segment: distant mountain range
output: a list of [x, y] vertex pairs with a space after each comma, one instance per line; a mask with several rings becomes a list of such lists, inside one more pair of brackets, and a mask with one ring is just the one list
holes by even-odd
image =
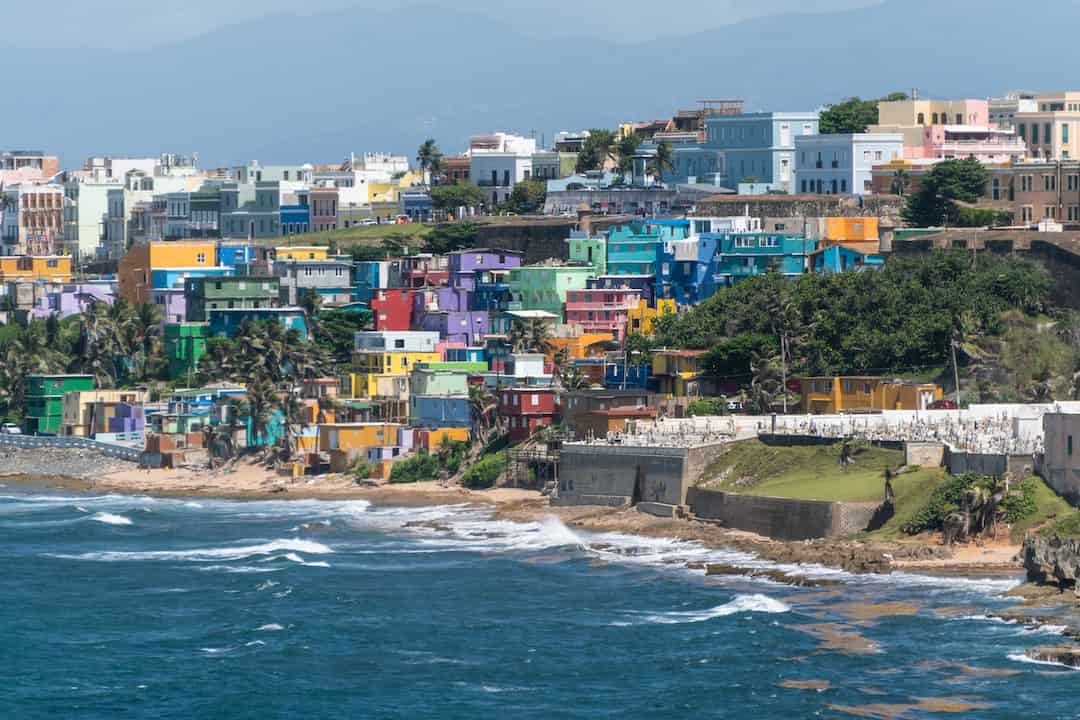
[[[447, 153], [462, 150], [469, 134], [498, 130], [542, 134], [665, 116], [702, 98], [744, 98], [748, 109], [804, 110], [851, 95], [873, 96], [917, 87], [926, 97], [992, 96], [1013, 88], [1052, 90], [1079, 86], [1080, 46], [1068, 35], [1080, 22], [1080, 6], [1073, 0], [1027, 6], [1004, 0], [890, 0], [879, 6], [829, 14], [768, 17], [672, 39], [626, 46], [606, 37], [590, 40], [529, 38], [489, 18], [432, 8], [344, 12], [302, 17], [274, 17], [233, 26], [165, 48], [35, 52], [0, 47], [0, 66], [6, 68], [0, 102], [0, 148], [32, 147], [55, 151], [69, 167], [91, 154], [148, 154], [199, 151], [202, 166], [233, 164], [256, 158], [264, 162], [335, 162], [352, 151], [391, 150], [411, 154], [425, 137], [435, 137]], [[679, 22], [692, 29], [694, 19], [658, 8], [656, 15], [641, 22]]]

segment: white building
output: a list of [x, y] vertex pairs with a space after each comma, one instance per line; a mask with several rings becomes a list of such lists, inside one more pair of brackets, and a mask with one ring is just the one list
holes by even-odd
[[362, 352], [390, 352], [429, 353], [436, 352], [440, 337], [438, 332], [416, 331], [360, 331], [355, 334], [355, 341], [354, 350]]
[[875, 165], [880, 165], [904, 158], [904, 136], [899, 133], [859, 133], [861, 134], [803, 135], [795, 136], [795, 175], [794, 192], [801, 194], [863, 195], [873, 192], [872, 170]]
[[533, 177], [533, 157], [537, 151], [536, 139], [501, 133], [473, 136], [470, 140], [470, 176], [484, 192], [486, 202], [493, 206], [506, 201], [516, 184]]
[[234, 167], [231, 171], [232, 179], [241, 184], [251, 184], [261, 182], [297, 182], [309, 184], [313, 181], [313, 168], [312, 164], [294, 165], [277, 165], [263, 166], [257, 161], [251, 161], [247, 165]]
[[1015, 115], [1020, 112], [1026, 113], [1038, 111], [1037, 95], [1031, 92], [1017, 91], [1009, 93], [1004, 98], [993, 98], [989, 100], [989, 119], [991, 124], [1003, 130], [1011, 130], [1015, 128]]

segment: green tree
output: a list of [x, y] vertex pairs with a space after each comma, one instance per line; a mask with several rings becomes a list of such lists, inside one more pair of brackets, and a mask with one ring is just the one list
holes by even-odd
[[434, 139], [427, 139], [419, 146], [416, 159], [418, 163], [420, 170], [424, 174], [425, 184], [431, 184], [431, 177], [439, 172], [442, 166], [442, 161], [443, 155]]
[[662, 140], [656, 147], [656, 153], [650, 165], [649, 170], [658, 183], [662, 183], [664, 171], [673, 172], [675, 171], [673, 150], [670, 142], [666, 140]]
[[470, 222], [457, 222], [440, 225], [433, 229], [426, 237], [425, 249], [429, 252], [437, 254], [443, 254], [465, 248], [475, 247], [479, 232], [479, 226]]
[[632, 172], [633, 166], [633, 159], [642, 141], [640, 137], [635, 133], [629, 133], [618, 140], [615, 145], [613, 154], [619, 173], [624, 176]]
[[434, 209], [454, 214], [460, 207], [478, 207], [484, 203], [484, 194], [476, 184], [470, 181], [465, 181], [447, 185], [439, 185], [432, 188], [430, 193]]
[[908, 203], [904, 211], [904, 219], [912, 225], [924, 227], [945, 223], [956, 225], [960, 218], [957, 202], [973, 203], [982, 197], [989, 178], [989, 172], [983, 164], [973, 157], [959, 160], [947, 160], [937, 164], [924, 176], [919, 192], [908, 197]]
[[520, 214], [534, 214], [542, 211], [546, 199], [547, 189], [546, 182], [541, 180], [525, 180], [515, 185], [506, 203], [508, 211]]
[[584, 172], [592, 170], [602, 170], [605, 164], [610, 160], [614, 160], [614, 150], [616, 142], [614, 133], [610, 130], [599, 128], [595, 128], [590, 131], [578, 155], [576, 166], [577, 172]]
[[878, 100], [864, 100], [858, 97], [852, 97], [838, 103], [829, 106], [821, 113], [820, 118], [819, 130], [821, 134], [837, 134], [864, 133], [869, 126], [878, 124], [879, 118], [879, 102], [890, 101], [907, 100], [907, 95], [903, 93], [893, 93]]

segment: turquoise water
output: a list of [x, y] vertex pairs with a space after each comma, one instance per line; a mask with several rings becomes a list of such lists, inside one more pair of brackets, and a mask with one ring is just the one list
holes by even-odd
[[[826, 588], [799, 588], [740, 577], [708, 577], [674, 562], [709, 559], [752, 567], [765, 565], [744, 554], [710, 551], [673, 541], [575, 533], [553, 520], [523, 526], [492, 521], [475, 508], [377, 509], [364, 502], [160, 500], [119, 496], [69, 496], [6, 487], [0, 500], [0, 542], [5, 550], [0, 591], [0, 665], [5, 669], [0, 718], [41, 718], [752, 718], [855, 717], [834, 707], [919, 703], [912, 698], [947, 698], [975, 704], [955, 718], [1075, 718], [1080, 674], [1018, 660], [1026, 647], [1055, 642], [1054, 628], [1026, 628], [988, 620], [984, 613], [1009, 604], [999, 596], [1017, 581], [937, 579], [906, 575], [861, 579], [822, 569], [797, 571], [842, 581]], [[910, 615], [876, 617], [863, 603], [908, 602]], [[830, 681], [823, 691], [781, 687], [788, 681]], [[451, 532], [402, 526], [417, 519], [444, 522]], [[925, 703], [902, 718], [936, 717]]]

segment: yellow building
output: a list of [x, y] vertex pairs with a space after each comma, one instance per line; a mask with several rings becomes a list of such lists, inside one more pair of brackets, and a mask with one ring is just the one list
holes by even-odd
[[556, 353], [565, 348], [569, 360], [600, 356], [606, 351], [611, 349], [612, 344], [616, 342], [613, 333], [583, 333], [572, 337], [556, 337], [549, 340], [552, 349], [548, 356], [549, 361], [553, 359]]
[[407, 408], [409, 396], [409, 374], [357, 373], [350, 373], [345, 378], [343, 390], [348, 394], [349, 399], [376, 398], [396, 398], [402, 401]]
[[306, 245], [298, 245], [296, 246], [280, 246], [274, 248], [274, 259], [279, 261], [292, 260], [329, 260], [328, 254], [329, 250], [328, 246]]
[[824, 240], [835, 243], [864, 242], [877, 242], [879, 238], [879, 223], [877, 217], [827, 217], [825, 221]]
[[73, 274], [72, 269], [72, 258], [68, 256], [6, 256], [0, 258], [0, 282], [5, 282], [21, 280], [43, 280], [51, 282], [64, 283], [71, 282]]
[[444, 428], [421, 430], [417, 432], [416, 444], [432, 453], [437, 453], [442, 446], [444, 441], [449, 442], [468, 442], [470, 438], [470, 430], [467, 428], [456, 428]]
[[926, 410], [934, 403], [943, 399], [943, 388], [933, 384], [908, 383], [876, 377], [839, 376], [835, 377], [809, 377], [797, 379], [802, 389], [802, 405], [804, 412], [812, 414], [874, 413], [889, 410]]
[[924, 132], [927, 127], [950, 125], [978, 125], [985, 126], [989, 124], [989, 104], [987, 100], [970, 99], [948, 100], [909, 100], [883, 101], [878, 104], [879, 118], [878, 124], [869, 127], [866, 132], [875, 133], [899, 133], [903, 135], [905, 149], [921, 147], [924, 141]]
[[1031, 112], [1017, 112], [1014, 117], [1013, 126], [1016, 130], [1017, 136], [1025, 141], [1031, 157], [1036, 159], [1060, 161], [1080, 158], [1080, 92], [1059, 92], [1055, 93], [1039, 95], [1036, 99], [1038, 110]]
[[659, 317], [670, 314], [674, 315], [677, 311], [677, 305], [675, 299], [658, 298], [656, 302], [657, 308], [650, 308], [644, 299], [640, 300], [637, 308], [630, 309], [628, 316], [627, 334], [636, 333], [649, 336], [653, 335], [655, 330], [655, 322]]
[[675, 397], [691, 397], [700, 395], [700, 380], [703, 374], [702, 359], [705, 351], [687, 350], [658, 350], [653, 353], [652, 371], [657, 381], [657, 394]]
[[359, 460], [367, 461], [367, 450], [371, 448], [394, 447], [399, 445], [402, 425], [391, 423], [341, 423], [319, 425], [318, 450], [329, 454], [331, 469], [337, 473], [348, 469], [350, 465]]
[[146, 303], [150, 301], [150, 292], [152, 288], [152, 274], [154, 270], [173, 268], [191, 268], [214, 267], [216, 263], [216, 241], [162, 241], [134, 245], [119, 262], [118, 273], [119, 293], [122, 298], [133, 303]]

